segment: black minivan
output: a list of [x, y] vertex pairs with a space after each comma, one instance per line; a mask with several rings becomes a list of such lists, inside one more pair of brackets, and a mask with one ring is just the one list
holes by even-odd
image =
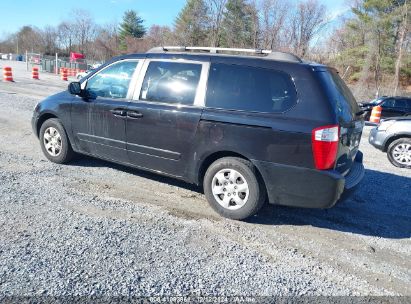
[[364, 111], [364, 118], [367, 122], [371, 115], [372, 111], [375, 106], [381, 106], [381, 119], [396, 117], [405, 116], [411, 116], [411, 98], [409, 97], [396, 96], [394, 97], [383, 96], [366, 103], [359, 103], [360, 109]]
[[259, 50], [186, 47], [160, 47], [143, 54], [134, 54], [114, 58], [78, 82], [70, 83], [69, 90], [47, 98], [36, 106], [32, 120], [34, 133], [38, 136], [45, 156], [52, 162], [67, 163], [76, 152], [173, 177], [202, 186], [208, 202], [220, 215], [233, 219], [244, 219], [257, 213], [264, 203], [311, 208], [330, 208], [337, 202], [343, 193], [354, 188], [363, 178], [362, 152], [358, 151], [364, 122], [355, 99], [335, 70], [323, 65], [305, 62], [292, 54]]

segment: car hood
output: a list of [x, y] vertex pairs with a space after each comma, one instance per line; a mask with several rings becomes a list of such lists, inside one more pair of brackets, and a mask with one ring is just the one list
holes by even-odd
[[382, 119], [385, 121], [393, 121], [391, 120], [400, 121], [411, 121], [411, 115], [408, 116], [394, 117], [393, 117]]

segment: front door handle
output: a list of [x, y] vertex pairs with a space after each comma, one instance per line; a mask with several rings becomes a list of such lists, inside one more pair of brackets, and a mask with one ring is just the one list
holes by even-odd
[[128, 111], [127, 113], [127, 117], [135, 119], [142, 118], [143, 116], [143, 114], [139, 112], [135, 111]]
[[120, 117], [126, 116], [126, 112], [125, 109], [114, 109], [109, 111], [115, 116], [122, 116]]

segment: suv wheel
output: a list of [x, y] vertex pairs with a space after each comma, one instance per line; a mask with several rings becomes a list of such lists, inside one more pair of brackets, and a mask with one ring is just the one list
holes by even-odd
[[69, 162], [73, 158], [74, 154], [71, 145], [64, 129], [61, 123], [58, 119], [53, 118], [45, 121], [42, 125], [40, 129], [40, 141], [43, 153], [52, 162], [61, 164]]
[[394, 141], [390, 144], [387, 151], [387, 155], [389, 160], [394, 166], [402, 168], [411, 168], [411, 139], [409, 138], [402, 138]]
[[203, 184], [205, 195], [212, 208], [218, 213], [223, 216], [231, 219], [240, 220], [245, 219], [257, 213], [264, 204], [266, 196], [265, 188], [259, 179], [255, 168], [251, 162], [240, 158], [230, 157], [226, 157], [215, 161], [208, 169], [205, 174]]

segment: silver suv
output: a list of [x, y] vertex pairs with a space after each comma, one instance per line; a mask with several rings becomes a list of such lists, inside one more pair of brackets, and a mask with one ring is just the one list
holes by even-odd
[[381, 151], [386, 152], [389, 160], [394, 166], [402, 168], [411, 168], [411, 116], [406, 117], [400, 117], [383, 120], [378, 127], [371, 130], [369, 137], [369, 143]]

